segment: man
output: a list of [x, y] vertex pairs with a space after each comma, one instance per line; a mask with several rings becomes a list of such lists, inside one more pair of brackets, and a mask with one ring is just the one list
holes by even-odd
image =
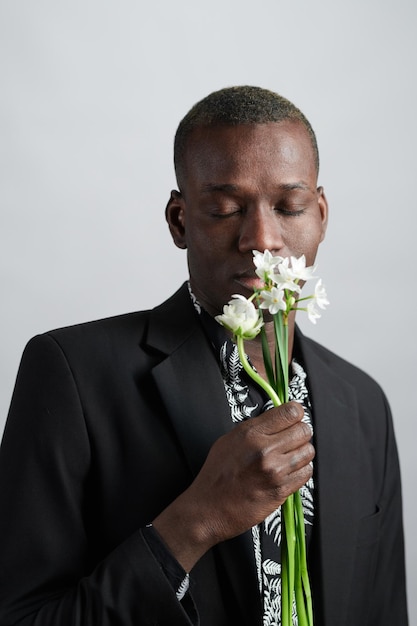
[[[187, 250], [190, 279], [173, 297], [155, 309], [54, 331], [33, 339], [24, 352], [0, 454], [0, 626], [160, 625], [280, 624], [280, 506], [295, 490], [304, 489], [308, 556], [316, 625], [407, 625], [400, 478], [390, 411], [382, 391], [368, 376], [300, 334], [292, 314], [289, 323], [292, 402], [275, 409], [240, 369], [232, 340], [213, 318], [236, 292], [248, 297], [259, 283], [254, 272], [252, 250], [267, 251], [283, 257], [304, 255], [311, 266], [326, 230], [328, 208], [323, 189], [317, 186], [318, 154], [314, 132], [303, 114], [284, 98], [253, 86], [217, 91], [195, 105], [180, 124], [175, 140], [175, 164], [179, 190], [172, 192], [165, 213], [175, 245]], [[264, 368], [258, 339], [245, 344], [251, 363], [262, 374]]]

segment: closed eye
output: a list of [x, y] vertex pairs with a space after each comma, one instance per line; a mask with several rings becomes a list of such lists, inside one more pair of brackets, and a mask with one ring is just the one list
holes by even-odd
[[242, 207], [236, 206], [234, 207], [232, 206], [225, 208], [217, 208], [210, 211], [212, 217], [221, 219], [228, 218], [233, 216], [240, 215], [243, 211]]
[[305, 213], [306, 212], [306, 208], [296, 209], [287, 209], [282, 207], [278, 207], [274, 210], [284, 216], [295, 217], [299, 216]]

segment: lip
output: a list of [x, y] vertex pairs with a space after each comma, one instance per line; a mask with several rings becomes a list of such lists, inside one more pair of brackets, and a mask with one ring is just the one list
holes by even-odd
[[262, 289], [264, 286], [264, 281], [257, 276], [252, 272], [250, 273], [243, 273], [235, 276], [234, 279], [235, 282], [245, 289], [253, 293], [254, 289]]

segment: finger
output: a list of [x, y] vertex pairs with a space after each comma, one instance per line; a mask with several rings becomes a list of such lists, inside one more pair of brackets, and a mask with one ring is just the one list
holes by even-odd
[[301, 404], [294, 401], [292, 401], [277, 407], [275, 407], [258, 416], [252, 423], [255, 428], [261, 433], [266, 435], [280, 432], [301, 421], [304, 415], [304, 410]]
[[312, 433], [310, 425], [304, 422], [297, 422], [297, 423], [289, 427], [284, 431], [270, 436], [271, 439], [276, 441], [277, 451], [284, 453], [288, 453], [295, 452], [303, 446], [310, 443], [311, 445]]
[[281, 485], [285, 485], [293, 480], [293, 476], [302, 470], [306, 470], [309, 478], [312, 471], [311, 463], [315, 455], [315, 450], [312, 444], [308, 442], [296, 449], [290, 451], [283, 454], [276, 450], [270, 450], [265, 455], [265, 449], [258, 459], [258, 465], [257, 469], [262, 479], [267, 481], [273, 487], [277, 487]]
[[290, 496], [306, 484], [313, 474], [313, 470], [310, 464], [309, 464], [289, 475], [285, 481], [280, 481], [274, 491], [274, 496], [279, 504], [281, 504]]
[[285, 455], [288, 468], [289, 468], [289, 475], [307, 466], [311, 466], [311, 464], [315, 456], [315, 447], [310, 443], [308, 443], [296, 449], [286, 453]]

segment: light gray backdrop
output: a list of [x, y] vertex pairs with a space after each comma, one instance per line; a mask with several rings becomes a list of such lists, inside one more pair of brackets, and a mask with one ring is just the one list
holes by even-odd
[[413, 0], [258, 0], [165, 1], [53, 0], [0, 0], [0, 238], [1, 270], [0, 432], [4, 423], [21, 352], [30, 336], [51, 328], [151, 306], [170, 294], [187, 277], [184, 253], [172, 246], [162, 214], [170, 191], [175, 185], [171, 159], [173, 137], [178, 121], [193, 103], [214, 89], [234, 84], [254, 84], [277, 90], [291, 99], [308, 115], [318, 135], [322, 161], [320, 181], [326, 189], [332, 212], [328, 234], [319, 256], [319, 273], [327, 285], [331, 306], [315, 328], [302, 319], [303, 330], [374, 375], [385, 388], [393, 409], [402, 465], [411, 623], [417, 623], [417, 563], [415, 479], [417, 474], [415, 387], [416, 359], [415, 288], [417, 96], [416, 81], [416, 9]]

